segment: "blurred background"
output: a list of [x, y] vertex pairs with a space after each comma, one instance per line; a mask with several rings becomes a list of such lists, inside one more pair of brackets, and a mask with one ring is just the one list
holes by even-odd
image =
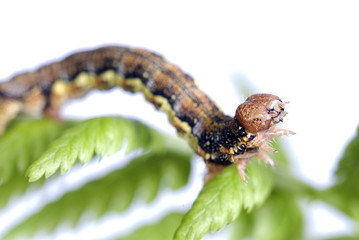
[[[249, 86], [256, 91], [275, 94], [290, 102], [287, 109], [289, 113], [281, 127], [295, 131], [297, 135], [286, 138], [289, 153], [294, 161], [293, 168], [301, 179], [319, 188], [326, 188], [333, 180], [333, 171], [346, 143], [354, 136], [359, 117], [358, 105], [359, 53], [359, 3], [354, 1], [185, 1], [143, 0], [119, 1], [110, 0], [94, 1], [83, 0], [73, 1], [17, 1], [0, 2], [0, 79], [5, 80], [20, 71], [30, 70], [50, 61], [60, 59], [72, 52], [112, 44], [146, 48], [159, 53], [195, 77], [201, 89], [214, 99], [227, 114], [233, 115], [236, 108], [246, 97], [238, 94], [240, 85]], [[85, 118], [106, 115], [115, 115], [133, 116], [160, 130], [175, 134], [165, 115], [155, 110], [139, 95], [133, 96], [118, 89], [107, 92], [94, 92], [85, 98], [68, 104], [63, 110], [63, 116]], [[349, 231], [352, 225], [345, 217], [327, 206], [319, 203], [308, 209], [306, 232], [308, 236], [322, 236]], [[184, 197], [182, 203], [171, 200], [163, 200], [166, 204], [191, 205], [202, 184], [193, 181], [192, 197]], [[78, 237], [87, 232], [79, 230], [65, 235]], [[196, 160], [200, 172], [204, 171], [202, 163]], [[207, 239], [221, 239], [219, 234]], [[11, 210], [6, 216], [12, 216]]]

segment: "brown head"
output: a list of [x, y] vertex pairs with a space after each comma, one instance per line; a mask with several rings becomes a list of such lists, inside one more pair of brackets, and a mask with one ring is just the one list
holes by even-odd
[[254, 94], [247, 98], [245, 102], [239, 105], [236, 111], [235, 118], [247, 131], [251, 133], [255, 133], [266, 130], [278, 123], [282, 121], [287, 112], [285, 112], [285, 106], [286, 102], [284, 102], [278, 97], [274, 95], [268, 94]]

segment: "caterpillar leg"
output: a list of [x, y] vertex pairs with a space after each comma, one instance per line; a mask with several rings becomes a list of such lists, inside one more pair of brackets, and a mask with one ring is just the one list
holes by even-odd
[[246, 166], [249, 161], [249, 158], [244, 158], [242, 159], [241, 159], [236, 163], [237, 171], [239, 175], [243, 182], [248, 183], [248, 181], [247, 181], [245, 172]]
[[247, 182], [245, 176], [245, 171], [246, 165], [251, 157], [256, 157], [272, 167], [276, 166], [273, 160], [268, 154], [268, 152], [277, 152], [277, 150], [269, 146], [268, 145], [270, 140], [277, 137], [285, 135], [293, 135], [296, 133], [290, 130], [282, 129], [275, 129], [275, 126], [273, 126], [267, 130], [257, 133], [257, 135], [252, 141], [248, 143], [248, 147], [254, 150], [256, 149], [256, 152], [252, 152], [248, 151], [241, 156], [239, 155], [234, 157], [236, 158], [235, 162], [237, 165], [238, 174], [244, 182]]
[[[243, 182], [247, 183], [246, 176], [245, 172], [246, 166], [253, 154], [246, 154], [239, 157], [237, 156], [239, 155], [234, 156], [234, 155], [231, 156], [232, 160], [236, 166], [238, 173], [239, 177], [241, 178]], [[206, 176], [205, 174], [204, 182], [206, 183], [210, 180], [215, 176], [224, 170], [224, 169], [229, 166], [208, 162], [206, 164], [208, 170]]]
[[7, 124], [17, 116], [20, 112], [22, 108], [22, 106], [21, 102], [16, 100], [10, 99], [3, 99], [5, 100], [0, 100], [0, 134], [1, 134], [5, 131]]
[[39, 88], [34, 88], [26, 95], [20, 99], [8, 98], [0, 99], [0, 134], [5, 131], [6, 127], [11, 120], [15, 119], [18, 115], [22, 113], [26, 115], [35, 116], [40, 115], [45, 105], [45, 99], [44, 95]]
[[262, 151], [267, 152], [276, 152], [276, 150], [267, 145], [271, 139], [285, 135], [287, 136], [290, 135], [295, 135], [295, 132], [285, 129], [275, 129], [275, 126], [273, 126], [267, 130], [259, 132], [256, 134], [257, 136], [247, 144], [247, 147], [251, 148], [255, 147], [259, 147]]
[[206, 165], [208, 170], [204, 178], [204, 182], [205, 184], [209, 182], [212, 178], [224, 170], [227, 166], [217, 164], [209, 162], [206, 162]]

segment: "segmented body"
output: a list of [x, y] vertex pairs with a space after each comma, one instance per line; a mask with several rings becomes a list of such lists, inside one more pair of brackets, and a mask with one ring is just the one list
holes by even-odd
[[[231, 128], [235, 128], [233, 118], [223, 114], [212, 100], [195, 86], [193, 78], [174, 65], [168, 62], [161, 56], [142, 49], [132, 49], [124, 47], [106, 47], [95, 50], [73, 54], [61, 61], [44, 66], [33, 72], [28, 72], [14, 76], [10, 81], [0, 84], [0, 96], [4, 99], [9, 99], [22, 103], [28, 101], [27, 98], [34, 98], [38, 103], [32, 102], [30, 106], [23, 106], [21, 110], [29, 112], [45, 111], [50, 113], [57, 112], [58, 108], [69, 98], [80, 97], [92, 89], [107, 89], [119, 86], [126, 90], [134, 92], [143, 92], [147, 100], [152, 103], [159, 109], [167, 113], [171, 122], [181, 135], [189, 139], [196, 152], [202, 155], [210, 154], [209, 160], [225, 164], [227, 158], [218, 153], [220, 146], [231, 147], [238, 142], [238, 137], [233, 135]], [[244, 130], [237, 133], [243, 137], [247, 135]]]
[[135, 92], [142, 92], [147, 100], [160, 110], [167, 114], [171, 123], [177, 130], [179, 134], [187, 139], [195, 152], [204, 158], [207, 163], [225, 166], [235, 162], [233, 156], [243, 155], [248, 152], [257, 152], [258, 146], [248, 144], [257, 134], [249, 133], [236, 118], [225, 115], [210, 98], [197, 87], [192, 77], [157, 54], [143, 49], [130, 48], [117, 46], [111, 46], [73, 54], [62, 60], [44, 66], [35, 71], [22, 73], [15, 76], [8, 81], [0, 83], [0, 128], [4, 129], [7, 123], [20, 113], [34, 114], [43, 112], [57, 119], [59, 109], [68, 99], [81, 97], [93, 89], [108, 89], [119, 86], [128, 91]]

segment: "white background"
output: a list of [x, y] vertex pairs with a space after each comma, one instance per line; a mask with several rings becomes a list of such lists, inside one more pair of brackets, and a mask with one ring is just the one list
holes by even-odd
[[[287, 109], [289, 113], [281, 127], [296, 131], [297, 135], [287, 138], [294, 162], [293, 171], [306, 181], [320, 188], [327, 186], [333, 181], [333, 171], [344, 146], [354, 134], [359, 118], [358, 104], [359, 54], [359, 2], [354, 1], [163, 1], [132, 0], [128, 1], [18, 1], [0, 2], [0, 79], [7, 79], [16, 72], [34, 68], [50, 60], [58, 59], [74, 51], [109, 44], [117, 44], [148, 48], [162, 54], [196, 78], [200, 87], [217, 102], [226, 113], [233, 115], [236, 107], [244, 99], [237, 96], [236, 83], [249, 83], [260, 92], [271, 93], [291, 102]], [[101, 115], [118, 114], [138, 117], [153, 126], [175, 134], [164, 115], [157, 112], [139, 96], [129, 96], [119, 90], [100, 94], [94, 94], [85, 101], [78, 101], [64, 109], [64, 116], [91, 117]], [[347, 232], [349, 223], [341, 216], [320, 205], [309, 214], [308, 235], [312, 235]]]

